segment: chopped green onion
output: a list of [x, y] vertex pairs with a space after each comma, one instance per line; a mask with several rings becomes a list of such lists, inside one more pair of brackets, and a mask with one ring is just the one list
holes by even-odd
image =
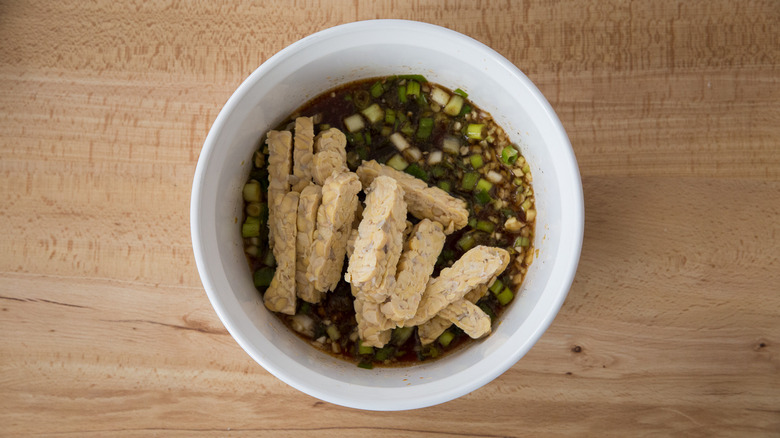
[[506, 164], [510, 164], [510, 165], [515, 163], [519, 154], [519, 152], [514, 147], [510, 146], [506, 146], [502, 151], [501, 155], [502, 161]]
[[414, 127], [411, 123], [407, 122], [401, 126], [401, 127], [400, 131], [404, 134], [408, 136], [410, 136], [415, 133], [415, 129]]
[[373, 369], [373, 365], [371, 362], [367, 361], [362, 361], [356, 365], [360, 368], [372, 370], [370, 369]]
[[398, 346], [402, 345], [411, 337], [413, 333], [414, 327], [399, 327], [394, 329], [393, 329], [391, 337], [391, 342]]
[[446, 171], [445, 167], [441, 165], [435, 165], [431, 167], [431, 172], [434, 177], [439, 178], [445, 175]]
[[440, 255], [444, 260], [449, 261], [454, 259], [455, 254], [452, 250], [446, 249], [444, 249], [440, 254]]
[[491, 199], [492, 199], [490, 195], [487, 191], [483, 190], [479, 190], [475, 196], [476, 199], [479, 204], [484, 205], [490, 203]]
[[302, 314], [306, 314], [310, 313], [311, 309], [311, 304], [307, 302], [304, 301], [300, 307], [298, 313]]
[[413, 80], [409, 80], [407, 83], [406, 88], [406, 95], [409, 96], [416, 96], [420, 95], [420, 83]]
[[400, 154], [396, 154], [388, 160], [386, 164], [396, 170], [401, 171], [405, 170], [409, 165], [409, 164]]
[[522, 207], [523, 211], [527, 211], [530, 209], [532, 202], [530, 198], [527, 198], [521, 205], [521, 209]]
[[472, 107], [468, 105], [464, 105], [461, 110], [458, 116], [461, 117], [471, 112], [472, 111]]
[[489, 191], [492, 189], [493, 185], [489, 181], [480, 178], [476, 184], [476, 190], [479, 191]]
[[439, 351], [435, 346], [431, 345], [428, 346], [423, 348], [422, 355], [427, 357], [434, 358], [438, 357], [439, 353]]
[[393, 131], [393, 127], [391, 126], [386, 126], [383, 126], [381, 132], [381, 136], [386, 137], [388, 137]]
[[249, 221], [250, 218], [247, 218], [247, 220], [242, 226], [242, 237], [246, 238], [251, 237], [255, 237], [260, 235], [260, 225], [259, 221]]
[[274, 275], [275, 269], [268, 267], [264, 267], [255, 271], [253, 275], [253, 280], [255, 287], [267, 287], [270, 285]]
[[384, 92], [383, 84], [379, 81], [375, 82], [370, 89], [370, 93], [372, 97], [377, 98], [381, 96]]
[[427, 182], [429, 180], [429, 176], [427, 172], [423, 169], [416, 163], [412, 163], [406, 167], [405, 172], [415, 177]]
[[369, 106], [360, 112], [372, 123], [376, 123], [384, 118], [384, 110], [376, 103], [374, 103]]
[[482, 156], [478, 154], [474, 154], [470, 156], [470, 162], [473, 168], [477, 169], [481, 168], [484, 164]]
[[264, 259], [263, 262], [266, 266], [271, 267], [275, 267], [276, 265], [276, 261], [272, 251], [268, 250], [270, 251], [267, 251]]
[[513, 181], [513, 183], [517, 186], [522, 186], [523, 183], [522, 179], [518, 178], [515, 178]]
[[245, 201], [250, 202], [259, 202], [261, 199], [261, 190], [259, 182], [255, 181], [250, 181], [244, 185], [243, 190], [243, 197]]
[[508, 304], [514, 297], [514, 295], [511, 290], [507, 287], [500, 293], [496, 296], [497, 299], [502, 306], [504, 306]]
[[468, 221], [468, 223], [469, 227], [474, 228], [476, 228], [477, 220], [475, 217], [470, 217]]
[[261, 217], [264, 210], [267, 210], [267, 205], [264, 203], [254, 202], [250, 202], [246, 208], [246, 212], [248, 216], [255, 217]]
[[335, 325], [330, 325], [326, 328], [326, 332], [332, 341], [335, 341], [339, 339], [341, 335], [338, 329]]
[[352, 169], [356, 169], [361, 163], [360, 159], [356, 151], [350, 151], [347, 155], [347, 163], [351, 170]]
[[476, 245], [476, 241], [472, 234], [467, 234], [462, 237], [457, 241], [457, 245], [462, 249], [465, 251], [467, 251], [474, 247]]
[[400, 75], [396, 76], [400, 79], [413, 80], [420, 82], [428, 82], [426, 78], [422, 75], [418, 74], [411, 74], [407, 75]]
[[325, 131], [330, 129], [331, 128], [330, 124], [320, 124], [319, 126], [319, 130], [321, 131]]
[[523, 165], [522, 170], [525, 173], [529, 173], [530, 171], [530, 167], [528, 163], [527, 162]]
[[458, 88], [454, 90], [454, 94], [455, 93], [463, 97], [464, 99], [468, 97], [468, 95], [466, 92], [459, 88]]
[[385, 109], [385, 123], [389, 125], [395, 124], [394, 123], [396, 119], [395, 115], [395, 111], [391, 109], [387, 109], [386, 111]]
[[493, 232], [495, 228], [495, 224], [489, 221], [481, 220], [479, 220], [476, 225], [476, 229], [483, 231], [487, 233], [491, 233]]
[[446, 348], [450, 345], [455, 336], [452, 332], [448, 331], [444, 331], [438, 338], [438, 340], [439, 344]]
[[369, 354], [373, 354], [374, 350], [374, 348], [370, 346], [364, 345], [363, 346], [362, 340], [358, 342], [358, 354], [363, 355]]
[[526, 216], [525, 218], [527, 222], [530, 222], [534, 220], [536, 215], [536, 210], [532, 209], [526, 211]]
[[438, 187], [442, 190], [443, 190], [449, 193], [450, 191], [451, 193], [452, 187], [450, 181], [448, 181], [444, 180], [446, 181], [441, 181], [438, 183]]
[[354, 98], [354, 102], [356, 107], [361, 110], [365, 108], [370, 104], [371, 100], [370, 96], [368, 92], [364, 90], [359, 90], [355, 92]]
[[485, 125], [483, 124], [468, 124], [466, 132], [466, 136], [472, 139], [481, 140], [484, 138], [483, 133]]
[[407, 101], [407, 93], [406, 86], [402, 85], [398, 87], [398, 97], [400, 102], [402, 103], [406, 103]]
[[496, 319], [496, 314], [486, 302], [481, 302], [478, 306], [481, 310], [487, 314], [491, 319], [491, 321]]
[[448, 102], [445, 106], [443, 110], [444, 113], [451, 116], [457, 116], [460, 112], [462, 108], [464, 101], [463, 97], [458, 94], [451, 96]]
[[489, 289], [494, 295], [496, 295], [501, 292], [504, 286], [503, 282], [499, 279], [496, 279]]
[[354, 144], [355, 143], [362, 143], [364, 142], [364, 138], [363, 133], [359, 132], [357, 132], [352, 136]]
[[461, 188], [465, 190], [473, 190], [476, 185], [480, 179], [480, 174], [476, 172], [468, 172], [464, 174], [461, 183]]
[[515, 241], [513, 245], [515, 247], [526, 247], [530, 246], [530, 241], [529, 237], [521, 236], [520, 236], [515, 239]]
[[420, 118], [416, 135], [416, 137], [420, 139], [424, 139], [429, 138], [431, 134], [433, 129], [433, 119], [428, 117], [423, 117], [425, 118]]
[[387, 346], [380, 349], [375, 353], [374, 360], [380, 362], [384, 361], [390, 358], [393, 354], [393, 347], [389, 346]]

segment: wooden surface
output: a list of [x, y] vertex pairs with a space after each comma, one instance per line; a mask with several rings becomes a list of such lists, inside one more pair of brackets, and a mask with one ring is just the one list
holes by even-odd
[[[429, 2], [310, 2], [112, 1], [0, 1], [0, 436], [212, 436], [317, 436], [324, 437], [613, 435], [618, 436], [780, 436], [780, 4], [776, 1], [607, 1]], [[268, 57], [301, 37], [337, 24], [378, 17], [415, 19], [447, 26], [489, 44], [523, 70], [550, 100], [568, 132], [580, 164], [586, 201], [586, 231], [580, 266], [571, 292], [556, 320], [531, 352], [497, 380], [466, 396], [440, 406], [402, 413], [370, 413], [322, 403], [281, 383], [249, 358], [227, 333], [210, 306], [195, 268], [190, 239], [188, 206], [195, 164], [209, 127], [235, 87]]]

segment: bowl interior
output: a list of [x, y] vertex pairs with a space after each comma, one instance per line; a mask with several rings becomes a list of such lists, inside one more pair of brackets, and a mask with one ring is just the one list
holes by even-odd
[[[582, 193], [577, 168], [567, 137], [550, 106], [526, 77], [500, 55], [468, 37], [433, 25], [393, 20], [379, 20], [336, 27], [305, 38], [272, 57], [245, 81], [225, 106], [209, 133], [196, 170], [192, 207], [193, 239], [199, 271], [210, 299], [221, 320], [240, 345], [266, 369], [290, 385], [325, 401], [364, 409], [391, 410], [421, 407], [446, 401], [478, 388], [509, 368], [534, 344], [557, 312], [569, 288], [577, 263], [582, 235]], [[519, 146], [531, 165], [537, 202], [537, 231], [534, 243], [539, 252], [517, 297], [490, 337], [441, 360], [403, 368], [361, 369], [318, 351], [301, 340], [267, 311], [250, 278], [237, 221], [241, 220], [241, 189], [251, 167], [251, 156], [263, 134], [308, 100], [333, 87], [356, 79], [417, 72], [446, 87], [465, 89], [477, 105], [490, 113]]]

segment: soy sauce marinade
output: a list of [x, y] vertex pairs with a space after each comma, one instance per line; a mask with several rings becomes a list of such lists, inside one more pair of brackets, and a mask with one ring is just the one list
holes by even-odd
[[[276, 129], [293, 131], [295, 117], [305, 116], [314, 118], [315, 133], [334, 127], [347, 134], [347, 165], [353, 172], [364, 160], [375, 160], [416, 177], [468, 202], [469, 226], [449, 235], [433, 272], [433, 277], [477, 244], [505, 248], [512, 254], [510, 264], [477, 304], [495, 322], [514, 297], [512, 291], [521, 283], [533, 256], [535, 208], [531, 174], [524, 158], [491, 116], [474, 105], [460, 88], [453, 91], [429, 82], [419, 75], [367, 79], [350, 83], [320, 95], [299, 109]], [[416, 328], [395, 328], [390, 343], [380, 349], [360, 345], [350, 285], [342, 279], [335, 290], [326, 294], [321, 303], [311, 304], [298, 299], [295, 316], [277, 314], [287, 326], [318, 348], [368, 368], [374, 365], [404, 365], [435, 358], [471, 342], [470, 338], [453, 325], [432, 344], [421, 345]], [[266, 242], [268, 237], [266, 194], [268, 183], [268, 149], [264, 144], [255, 154], [250, 179], [244, 189], [246, 216], [242, 229], [247, 257], [253, 273], [255, 285], [262, 294], [273, 277], [275, 262]], [[414, 224], [419, 221], [409, 214], [408, 219]]]

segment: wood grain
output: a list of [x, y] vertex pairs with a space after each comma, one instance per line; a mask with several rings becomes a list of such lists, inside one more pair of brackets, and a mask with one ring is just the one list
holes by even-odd
[[[632, 436], [779, 436], [780, 430], [780, 4], [775, 1], [504, 1], [261, 2], [153, 1], [95, 2], [1, 2], [0, 14], [0, 264], [0, 436], [298, 436]], [[190, 242], [188, 209], [192, 178], [200, 149], [216, 114], [238, 84], [266, 59], [299, 38], [334, 25], [370, 18], [408, 18], [447, 26], [488, 44], [521, 68], [547, 96], [567, 129], [579, 161], [586, 199], [586, 231], [580, 266], [571, 292], [555, 322], [531, 352], [501, 377], [469, 395], [440, 406], [402, 413], [369, 413], [326, 404], [284, 385], [252, 361], [227, 333], [210, 306], [197, 275]]]

